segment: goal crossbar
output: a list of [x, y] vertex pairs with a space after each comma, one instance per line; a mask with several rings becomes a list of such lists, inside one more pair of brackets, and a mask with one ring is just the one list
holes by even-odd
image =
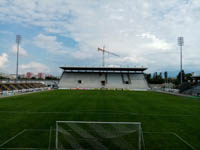
[[88, 123], [93, 124], [136, 124], [134, 125], [138, 124], [136, 125], [141, 125], [141, 122], [102, 122], [88, 121], [56, 121], [56, 125], [58, 123], [75, 123], [82, 124], [80, 123], [85, 124], [90, 124]]

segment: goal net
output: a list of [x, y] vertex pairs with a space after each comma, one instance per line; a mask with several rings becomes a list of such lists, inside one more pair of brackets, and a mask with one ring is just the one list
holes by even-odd
[[137, 122], [98, 122], [76, 121], [57, 121], [56, 124], [56, 149], [59, 150], [66, 150], [64, 149], [71, 150], [124, 150], [142, 150], [142, 134], [141, 123]]

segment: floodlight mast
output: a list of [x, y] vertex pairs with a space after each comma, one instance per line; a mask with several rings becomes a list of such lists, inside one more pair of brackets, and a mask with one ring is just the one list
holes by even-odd
[[19, 46], [21, 42], [21, 35], [16, 35], [16, 39], [17, 49], [17, 58], [16, 71], [16, 82], [18, 79], [18, 67], [19, 53]]
[[102, 52], [102, 66], [105, 67], [105, 53], [107, 53], [117, 57], [121, 57], [120, 56], [112, 52], [105, 50], [105, 46], [102, 47], [104, 48], [97, 48], [99, 49], [97, 50]]
[[184, 44], [184, 37], [178, 37], [178, 46], [180, 46], [180, 82], [182, 85], [183, 81], [183, 77], [182, 70], [183, 72], [182, 65], [182, 48]]

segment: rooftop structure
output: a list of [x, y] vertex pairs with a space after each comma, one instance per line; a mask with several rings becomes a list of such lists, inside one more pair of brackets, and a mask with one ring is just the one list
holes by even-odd
[[127, 68], [121, 67], [123, 68], [119, 67], [59, 67], [65, 71], [70, 72], [83, 72], [81, 71], [90, 72], [129, 72], [132, 73], [130, 72], [138, 73], [136, 72], [142, 73], [144, 73], [142, 72], [148, 69], [146, 68]]

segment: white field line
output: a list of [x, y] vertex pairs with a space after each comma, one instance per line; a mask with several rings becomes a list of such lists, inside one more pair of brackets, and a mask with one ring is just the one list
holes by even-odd
[[49, 129], [24, 129], [27, 131], [34, 131], [45, 132], [49, 132]]
[[173, 132], [145, 132], [147, 131], [143, 132], [143, 133], [150, 134], [173, 134]]
[[51, 143], [52, 131], [52, 127], [50, 127], [49, 134], [49, 141], [48, 150], [51, 150]]
[[[33, 131], [38, 132], [36, 131], [41, 132], [49, 132], [49, 129], [24, 129], [27, 131]], [[57, 130], [52, 128], [52, 129], [50, 130], [55, 131]]]
[[194, 115], [184, 114], [150, 114], [134, 113], [127, 113], [129, 112], [125, 113], [127, 112], [122, 113], [108, 112], [94, 112], [96, 111], [92, 112], [88, 111], [88, 112], [83, 111], [69, 112], [39, 112], [23, 111], [25, 112], [21, 111], [0, 111], [0, 113], [16, 114], [80, 114], [84, 113], [93, 114], [99, 114], [114, 115], [126, 115], [141, 116], [153, 116], [168, 117], [168, 116], [175, 117], [190, 117]]
[[[150, 134], [170, 134], [175, 136], [185, 144], [193, 150], [198, 150], [188, 142], [178, 135], [177, 133], [173, 132], [143, 132], [145, 135], [145, 133]], [[25, 131], [46, 131], [46, 132], [50, 130], [48, 129], [25, 129]], [[57, 129], [53, 129], [51, 130], [55, 130]], [[144, 138], [143, 141], [144, 143]]]
[[46, 150], [48, 148], [0, 148], [0, 150], [2, 149], [3, 150]]
[[[175, 136], [184, 143], [188, 146], [193, 150], [198, 150], [188, 142], [178, 135], [177, 133], [173, 132], [143, 132], [145, 135], [145, 133], [150, 134], [170, 134]], [[27, 131], [46, 131], [46, 132], [50, 130], [48, 129], [24, 129], [24, 130], [20, 132], [11, 138], [6, 141], [0, 145], [0, 147], [1, 147], [17, 137], [18, 136], [22, 134]], [[9, 149], [12, 150], [19, 150], [17, 149], [22, 150], [32, 150], [37, 149], [35, 150], [40, 149], [47, 149], [45, 148], [0, 148], [0, 150], [2, 149], [9, 150]], [[53, 129], [51, 130], [55, 130], [57, 129]]]
[[141, 131], [142, 143], [144, 147], [143, 149], [146, 150], [146, 148], [144, 140], [144, 136], [143, 133], [144, 135], [143, 130], [141, 127]]
[[[45, 132], [49, 132], [49, 129], [24, 129], [24, 130], [20, 132], [11, 138], [6, 141], [0, 145], [0, 147], [1, 147], [13, 140], [20, 135], [21, 135], [26, 132], [29, 131], [34, 131]], [[0, 150], [2, 149], [5, 150], [40, 150], [45, 149], [45, 150], [48, 148], [0, 148]], [[56, 129], [51, 129], [54, 130]]]
[[25, 129], [23, 130], [14, 136], [7, 140], [3, 143], [0, 145], [1, 148], [3, 146], [14, 139], [18, 136], [22, 134], [27, 130]]
[[188, 142], [178, 135], [177, 133], [173, 132], [144, 132], [142, 133], [153, 134], [170, 134], [175, 136], [181, 141], [193, 150], [198, 150]]
[[180, 140], [190, 147], [191, 149], [196, 150], [198, 149], [194, 148], [194, 146], [193, 146], [181, 137], [175, 133], [173, 131], [173, 135], [174, 135]]
[[184, 114], [148, 114], [134, 113], [136, 114], [132, 113], [129, 115], [142, 116], [155, 116], [168, 117], [169, 116], [174, 117], [172, 116], [177, 117], [190, 117], [194, 115]]

